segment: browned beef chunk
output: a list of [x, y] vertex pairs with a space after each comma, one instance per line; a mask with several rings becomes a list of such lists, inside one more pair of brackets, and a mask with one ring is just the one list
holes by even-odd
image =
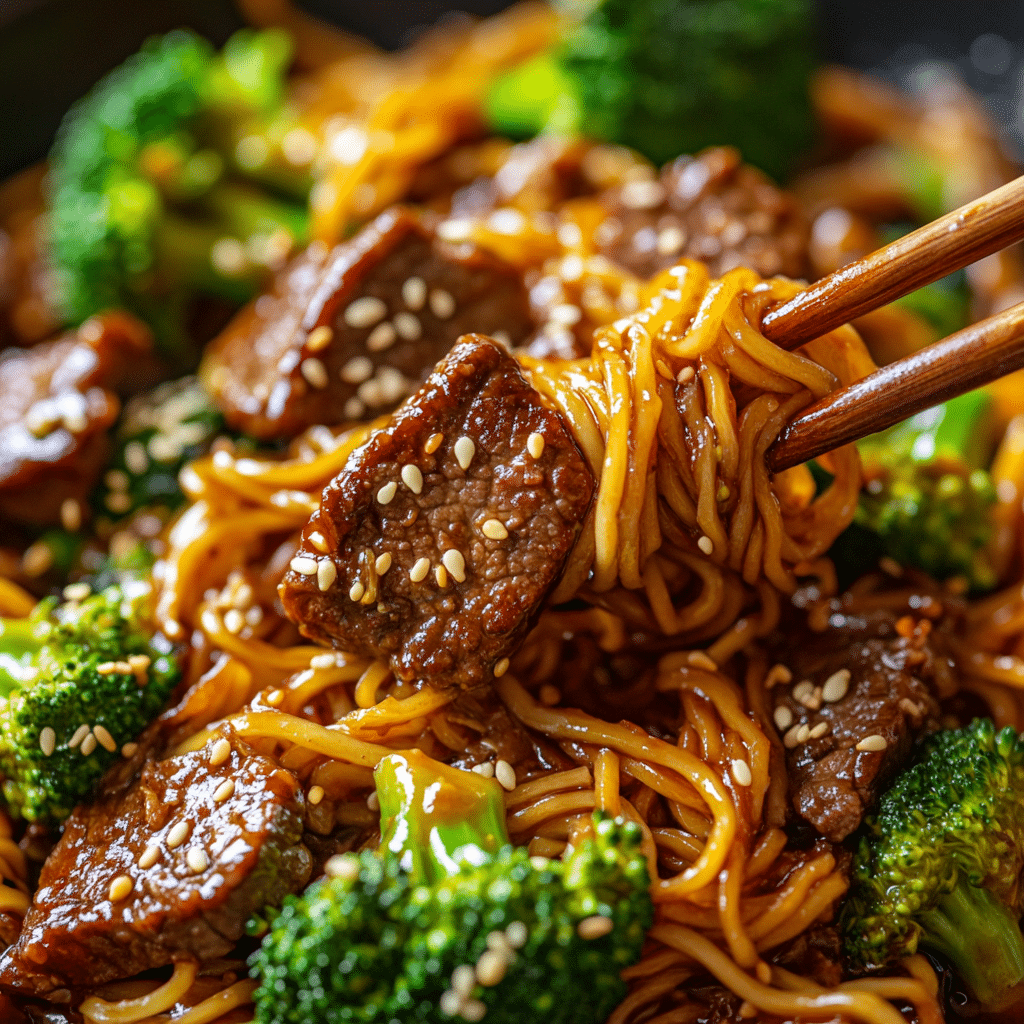
[[77, 809], [67, 821], [63, 836], [46, 862], [18, 942], [0, 958], [0, 986], [8, 991], [41, 998], [59, 989], [93, 985], [171, 963], [176, 955], [187, 954], [207, 961], [228, 954], [240, 938], [249, 915], [306, 884], [312, 859], [300, 840], [302, 832], [302, 793], [294, 776], [236, 743], [227, 760], [212, 764], [212, 743], [207, 749], [148, 764], [128, 790], [113, 792]]
[[420, 392], [400, 408], [390, 423], [353, 454], [344, 469], [325, 489], [320, 506], [303, 531], [301, 546], [279, 591], [286, 610], [305, 635], [348, 651], [389, 658], [395, 673], [404, 680], [471, 687], [488, 680], [496, 664], [513, 650], [558, 577], [573, 546], [594, 487], [590, 472], [560, 417], [546, 408], [505, 350], [490, 339], [469, 335], [441, 362]]
[[716, 147], [704, 151], [695, 157], [683, 156], [663, 168], [660, 181], [636, 180], [605, 194], [609, 215], [596, 230], [595, 239], [602, 254], [641, 277], [649, 277], [687, 257], [706, 263], [716, 277], [738, 266], [750, 267], [765, 277], [781, 274], [798, 279], [808, 276], [809, 227], [794, 198], [777, 188], [761, 171], [741, 163], [739, 152], [730, 147]]
[[91, 318], [77, 330], [29, 349], [10, 348], [0, 355], [0, 515], [21, 523], [46, 526], [62, 522], [71, 529], [84, 512], [84, 500], [105, 465], [109, 444], [107, 432], [121, 408], [117, 396], [130, 394], [154, 383], [160, 369], [153, 355], [151, 334], [144, 325], [123, 313], [110, 313]]
[[201, 374], [232, 426], [261, 438], [294, 436], [309, 426], [365, 419], [390, 410], [419, 386], [426, 374], [463, 334], [472, 331], [505, 335], [512, 344], [521, 341], [532, 330], [527, 293], [518, 273], [497, 259], [467, 246], [454, 247], [437, 238], [423, 221], [405, 208], [386, 211], [349, 241], [327, 253], [313, 245], [280, 273], [272, 291], [245, 308], [208, 349]]
[[950, 671], [950, 664], [925, 621], [908, 637], [897, 632], [895, 615], [879, 611], [866, 617], [833, 616], [833, 625], [823, 633], [802, 635], [796, 643], [790, 636], [779, 658], [794, 672], [791, 683], [771, 690], [776, 723], [784, 736], [792, 800], [796, 811], [827, 838], [837, 843], [852, 833], [908, 757], [915, 739], [923, 730], [937, 728], [939, 708], [932, 684], [938, 675]]

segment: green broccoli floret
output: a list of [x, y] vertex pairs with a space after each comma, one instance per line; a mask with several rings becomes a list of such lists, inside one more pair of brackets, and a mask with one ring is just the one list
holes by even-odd
[[[185, 344], [185, 315], [193, 296], [207, 294], [239, 303], [250, 297], [268, 275], [266, 253], [286, 253], [290, 244], [306, 237], [307, 217], [304, 202], [310, 182], [279, 155], [292, 117], [284, 103], [284, 73], [291, 57], [288, 37], [277, 31], [236, 33], [219, 56], [205, 40], [180, 30], [149, 41], [142, 50], [112, 72], [66, 114], [51, 154], [48, 199], [49, 246], [59, 306], [68, 322], [79, 323], [97, 311], [122, 306], [149, 321], [166, 350], [179, 351]], [[276, 196], [244, 179], [290, 190], [302, 203]]]
[[26, 819], [58, 821], [66, 817], [77, 803], [88, 797], [104, 772], [119, 758], [122, 745], [133, 741], [164, 705], [180, 675], [170, 644], [160, 637], [150, 637], [141, 620], [149, 588], [125, 586], [57, 605], [53, 600], [42, 601], [27, 619], [0, 619], [0, 772], [3, 777], [3, 796], [10, 810]]
[[439, 764], [415, 750], [385, 757], [374, 774], [383, 817], [380, 850], [335, 859], [328, 874], [299, 897], [290, 897], [249, 964], [260, 984], [254, 995], [257, 1020], [265, 1024], [360, 1022], [441, 1022], [461, 1017], [498, 1024], [592, 1024], [605, 1019], [627, 992], [619, 972], [637, 960], [652, 917], [648, 875], [637, 826], [594, 814], [593, 835], [559, 861], [533, 857], [508, 842], [502, 791], [494, 781]]
[[815, 133], [807, 86], [814, 66], [814, 5], [807, 0], [606, 0], [588, 6], [584, 17], [568, 29], [556, 49], [514, 69], [494, 84], [486, 104], [492, 127], [516, 138], [546, 130], [588, 136], [633, 147], [657, 163], [716, 144], [736, 145], [748, 161], [777, 177], [785, 176], [795, 159], [811, 145]]
[[840, 917], [846, 955], [857, 969], [878, 969], [923, 947], [947, 958], [982, 1005], [995, 1008], [1007, 991], [1024, 979], [1024, 940], [1018, 923], [1024, 908], [1024, 889], [1019, 885], [1024, 866], [1024, 740], [1009, 727], [997, 733], [990, 720], [977, 720], [965, 728], [937, 733], [927, 741], [921, 761], [901, 774], [881, 800], [876, 816], [869, 818], [852, 868], [852, 887]]

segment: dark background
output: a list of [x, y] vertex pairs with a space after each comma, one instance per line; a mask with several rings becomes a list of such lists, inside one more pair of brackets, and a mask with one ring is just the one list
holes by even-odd
[[[56, 126], [68, 105], [104, 73], [133, 52], [148, 35], [187, 25], [219, 43], [242, 23], [230, 0], [0, 0], [0, 178], [46, 154]], [[926, 61], [953, 63], [968, 83], [985, 96], [996, 121], [1003, 127], [1008, 145], [1024, 155], [1024, 3], [1014, 0], [818, 0], [821, 51], [824, 58], [880, 73], [902, 84]], [[507, 5], [500, 0], [410, 0], [370, 3], [353, 0], [302, 0], [301, 7], [393, 48], [406, 44], [421, 29], [454, 8], [484, 15]]]

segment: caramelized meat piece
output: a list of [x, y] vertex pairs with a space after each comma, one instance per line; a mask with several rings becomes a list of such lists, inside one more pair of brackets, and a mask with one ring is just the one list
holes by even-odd
[[64, 834], [46, 862], [18, 942], [0, 958], [0, 986], [9, 991], [42, 998], [59, 989], [94, 985], [171, 963], [179, 953], [209, 960], [228, 954], [240, 938], [249, 915], [306, 884], [312, 858], [302, 844], [302, 792], [294, 776], [240, 745], [234, 745], [227, 760], [213, 765], [209, 749], [147, 764], [128, 790], [108, 793], [93, 804], [80, 806], [66, 822]]
[[387, 658], [400, 679], [470, 688], [490, 678], [496, 664], [513, 650], [557, 579], [576, 539], [595, 484], [589, 470], [560, 417], [546, 408], [504, 349], [489, 339], [469, 335], [439, 365], [420, 392], [399, 409], [388, 426], [376, 432], [324, 491], [321, 503], [304, 530], [300, 547], [280, 590], [285, 609], [306, 636], [354, 652]]
[[0, 515], [21, 523], [43, 526], [62, 522], [70, 528], [82, 517], [84, 501], [106, 463], [109, 446], [108, 430], [120, 410], [118, 395], [128, 395], [154, 383], [159, 371], [148, 328], [126, 314], [110, 313], [91, 318], [76, 331], [29, 349], [7, 349], [0, 357]]
[[925, 621], [909, 638], [898, 634], [892, 614], [877, 611], [867, 618], [832, 616], [840, 620], [823, 633], [807, 635], [794, 643], [791, 637], [781, 658], [793, 671], [792, 683], [774, 688], [776, 723], [784, 735], [792, 800], [796, 811], [830, 841], [839, 842], [854, 832], [887, 784], [906, 762], [915, 739], [925, 728], [937, 728], [939, 707], [931, 683], [951, 666]]
[[793, 198], [776, 187], [761, 171], [741, 163], [739, 152], [729, 147], [716, 147], [704, 151], [695, 157], [683, 156], [663, 168], [660, 181], [634, 180], [605, 194], [609, 215], [596, 230], [595, 238], [602, 253], [636, 275], [647, 278], [687, 257], [704, 262], [715, 277], [739, 266], [750, 267], [765, 277], [781, 274], [794, 278], [808, 277], [809, 226]]
[[436, 238], [424, 223], [409, 211], [398, 207], [384, 213], [352, 239], [326, 254], [314, 245], [279, 273], [273, 290], [244, 309], [208, 349], [201, 375], [232, 426], [259, 438], [290, 437], [315, 424], [330, 425], [367, 418], [391, 410], [418, 387], [425, 375], [462, 335], [471, 331], [502, 334], [512, 343], [519, 343], [532, 330], [527, 293], [517, 272], [491, 256], [466, 246], [454, 247]]

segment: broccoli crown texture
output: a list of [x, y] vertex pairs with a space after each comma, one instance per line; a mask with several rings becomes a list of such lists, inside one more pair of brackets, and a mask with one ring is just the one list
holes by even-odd
[[82, 800], [88, 797], [105, 770], [120, 756], [123, 745], [134, 740], [164, 704], [180, 675], [169, 644], [160, 637], [150, 638], [142, 623], [147, 587], [114, 588], [57, 606], [52, 600], [41, 602], [29, 618], [0, 620], [0, 767], [3, 778], [3, 794], [9, 808], [26, 819], [60, 821]]
[[1024, 740], [1009, 727], [997, 733], [990, 720], [976, 720], [965, 728], [937, 733], [926, 742], [921, 760], [900, 775], [868, 822], [853, 863], [851, 891], [840, 917], [846, 955], [856, 968], [877, 969], [923, 947], [948, 957], [982, 1005], [997, 1006], [1009, 989], [1024, 979], [1024, 939], [1018, 926], [1024, 903], [1020, 880], [1024, 866]]
[[813, 142], [814, 128], [807, 87], [813, 67], [814, 5], [804, 0], [605, 0], [590, 7], [585, 17], [567, 31], [556, 52], [537, 58], [495, 83], [487, 104], [492, 125], [512, 135], [531, 134], [546, 127], [561, 131], [581, 131], [590, 136], [631, 146], [658, 163], [718, 143], [740, 147], [745, 159], [777, 177], [785, 176], [795, 158]]
[[260, 983], [255, 995], [258, 1022], [281, 1024], [304, 1022], [434, 1022], [485, 1019], [496, 1024], [599, 1024], [626, 994], [620, 971], [637, 960], [652, 917], [648, 875], [636, 826], [595, 814], [591, 835], [560, 860], [532, 857], [508, 843], [501, 791], [493, 781], [438, 764], [415, 750], [383, 759], [375, 774], [382, 813], [381, 849], [333, 859], [327, 877], [312, 884], [302, 896], [289, 898], [250, 964]]

